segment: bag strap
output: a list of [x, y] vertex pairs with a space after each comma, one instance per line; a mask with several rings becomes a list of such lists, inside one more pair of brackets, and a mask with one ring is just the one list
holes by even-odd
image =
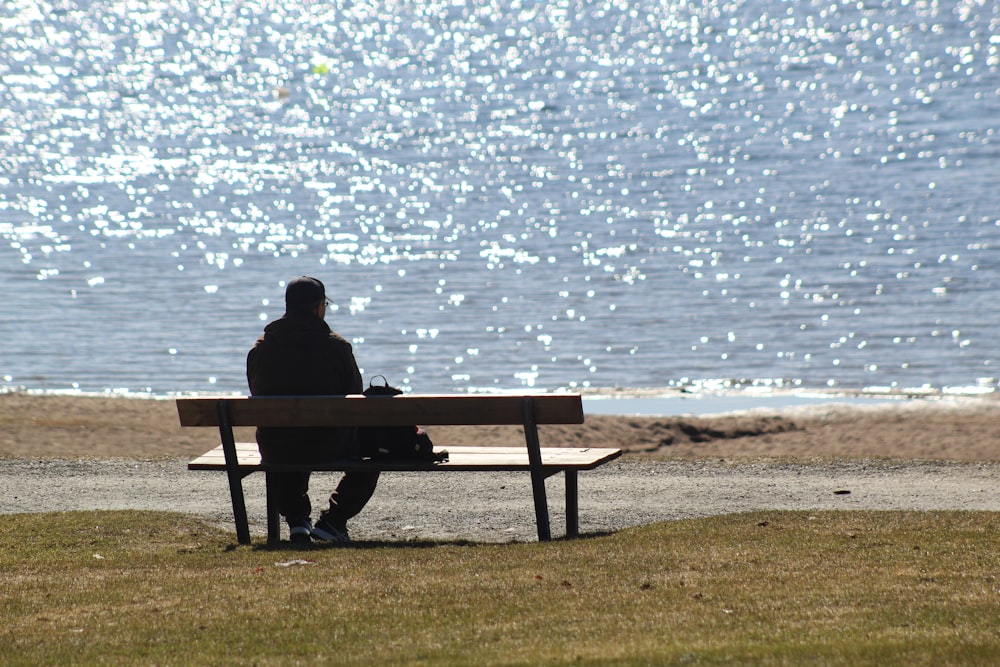
[[384, 375], [374, 375], [369, 381], [369, 387], [373, 387], [374, 380], [378, 378], [382, 378], [383, 382], [382, 386], [387, 388], [390, 386], [387, 379]]

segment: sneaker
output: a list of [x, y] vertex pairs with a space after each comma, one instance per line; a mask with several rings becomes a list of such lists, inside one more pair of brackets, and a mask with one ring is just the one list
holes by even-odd
[[324, 519], [320, 519], [312, 529], [311, 534], [312, 538], [334, 543], [345, 544], [350, 542], [350, 540], [346, 527], [339, 527], [332, 524]]
[[311, 534], [313, 530], [312, 521], [308, 518], [302, 519], [288, 519], [287, 522], [289, 527], [290, 539], [292, 543], [311, 543]]

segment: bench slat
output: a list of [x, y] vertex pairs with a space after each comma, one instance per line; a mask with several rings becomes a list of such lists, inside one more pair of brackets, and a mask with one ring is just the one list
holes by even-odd
[[[444, 470], [491, 471], [530, 470], [530, 464], [525, 447], [458, 446], [442, 448], [449, 452], [449, 461], [433, 464], [422, 462], [390, 461], [346, 461], [334, 462], [329, 465], [308, 465], [311, 470], [377, 469], [387, 470]], [[543, 467], [548, 468], [579, 470], [589, 470], [620, 456], [621, 450], [606, 448], [541, 448]], [[189, 462], [188, 470], [225, 470], [225, 458], [221, 445]], [[240, 467], [250, 469], [260, 466], [261, 460], [256, 443], [236, 443], [237, 456]]]
[[[355, 395], [343, 397], [324, 397], [320, 396], [229, 398], [231, 426], [293, 427], [306, 425], [320, 426], [411, 425], [519, 425], [523, 423], [522, 396], [423, 395], [369, 398]], [[584, 420], [581, 397], [577, 394], [532, 396], [535, 421], [539, 424], [582, 424]], [[181, 398], [176, 401], [181, 426], [218, 426], [217, 402], [225, 397]]]

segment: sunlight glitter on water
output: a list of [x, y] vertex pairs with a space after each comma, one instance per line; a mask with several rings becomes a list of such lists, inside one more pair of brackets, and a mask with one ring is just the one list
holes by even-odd
[[[205, 371], [182, 343], [197, 322], [266, 320], [281, 313], [254, 305], [290, 272], [357, 276], [338, 283], [342, 329], [359, 332], [376, 367], [400, 361], [374, 345], [411, 347], [410, 330], [437, 328], [438, 345], [404, 355], [408, 379], [443, 387], [666, 384], [697, 377], [789, 378], [816, 384], [935, 384], [995, 375], [990, 334], [997, 318], [976, 305], [997, 284], [996, 148], [999, 10], [983, 3], [846, 4], [761, 2], [339, 3], [258, 2], [64, 3], [52, 13], [31, 2], [0, 10], [6, 48], [0, 68], [7, 91], [0, 107], [3, 170], [0, 231], [21, 271], [48, 290], [35, 304], [73, 293], [76, 305], [66, 311], [94, 339], [119, 337], [89, 320], [89, 309], [128, 295], [125, 265], [138, 263], [156, 276], [138, 290], [191, 315], [187, 322], [157, 321], [171, 368], [184, 367], [183, 382]], [[249, 332], [223, 322], [196, 343], [221, 355], [244, 344]], [[12, 378], [45, 363], [40, 348]], [[69, 375], [91, 372], [71, 358]], [[91, 354], [104, 367], [118, 360]]]

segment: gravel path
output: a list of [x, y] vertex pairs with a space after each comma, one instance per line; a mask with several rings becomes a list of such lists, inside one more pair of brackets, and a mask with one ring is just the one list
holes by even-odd
[[[880, 462], [780, 463], [668, 462], [619, 461], [580, 474], [580, 526], [582, 532], [609, 531], [660, 521], [757, 510], [827, 509], [1000, 510], [1000, 464]], [[187, 471], [185, 460], [144, 461], [119, 459], [63, 460], [0, 459], [0, 514], [73, 510], [131, 509], [176, 511], [198, 516], [232, 531], [232, 514], [224, 473]], [[374, 499], [350, 527], [354, 539], [390, 540], [423, 539], [491, 542], [528, 541], [536, 539], [530, 480], [526, 473], [444, 473], [384, 473]], [[259, 538], [265, 533], [263, 475], [253, 475], [244, 482], [252, 532]], [[562, 475], [548, 479], [547, 487], [554, 537], [565, 529]], [[317, 474], [311, 483], [314, 506], [319, 509], [338, 478], [338, 474]]]

